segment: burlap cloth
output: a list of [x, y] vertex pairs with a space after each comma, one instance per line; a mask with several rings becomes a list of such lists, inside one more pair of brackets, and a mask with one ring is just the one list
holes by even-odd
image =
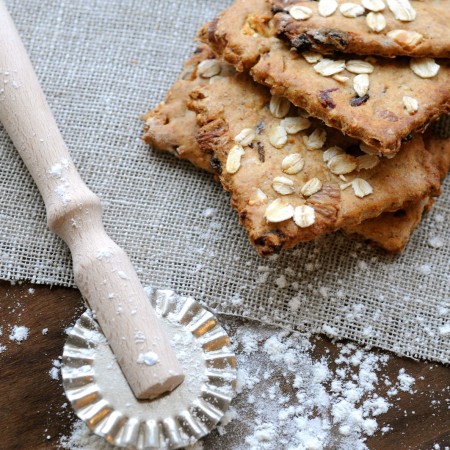
[[[450, 361], [450, 302], [449, 274], [450, 236], [448, 224], [450, 217], [449, 181], [445, 185], [443, 194], [414, 235], [406, 251], [400, 256], [389, 256], [338, 234], [326, 237], [270, 260], [260, 259], [250, 245], [225, 192], [210, 176], [168, 155], [154, 153], [141, 141], [142, 123], [137, 117], [161, 101], [193, 47], [192, 40], [198, 27], [230, 4], [231, 0], [162, 1], [6, 0], [7, 4], [28, 50], [51, 106], [82, 177], [103, 202], [105, 226], [110, 235], [128, 252], [143, 283], [159, 287], [170, 287], [182, 294], [190, 295], [219, 311], [313, 332], [321, 332], [390, 350], [395, 353], [445, 362]], [[34, 184], [4, 131], [0, 129], [0, 277], [7, 280], [30, 280], [36, 283], [74, 286], [69, 253], [65, 245], [47, 229], [43, 203]]]

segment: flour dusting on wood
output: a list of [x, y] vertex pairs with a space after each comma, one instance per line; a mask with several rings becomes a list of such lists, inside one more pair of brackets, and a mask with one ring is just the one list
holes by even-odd
[[28, 339], [29, 335], [29, 328], [25, 326], [22, 326], [14, 325], [9, 336], [9, 340], [19, 343]]
[[[403, 369], [391, 379], [385, 373], [389, 357], [386, 353], [365, 350], [351, 343], [337, 344], [337, 350], [335, 354], [325, 352], [325, 356], [315, 357], [316, 341], [304, 335], [249, 323], [236, 328], [234, 349], [238, 359], [238, 397], [225, 415], [214, 435], [207, 438], [205, 448], [212, 448], [212, 443], [220, 449], [271, 450], [285, 449], [306, 450], [367, 450], [366, 439], [372, 435], [389, 433], [394, 427], [383, 422], [383, 415], [391, 408], [395, 408], [398, 394], [402, 391], [413, 396], [415, 379]], [[73, 450], [107, 450], [111, 448], [101, 439], [91, 435], [87, 427], [81, 422], [76, 422], [72, 434], [62, 438], [60, 443], [63, 448]], [[203, 448], [200, 442], [193, 450]]]

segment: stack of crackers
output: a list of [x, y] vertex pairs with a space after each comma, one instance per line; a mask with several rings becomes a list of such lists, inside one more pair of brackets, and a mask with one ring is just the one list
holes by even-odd
[[318, 0], [237, 0], [231, 7], [200, 29], [198, 36], [201, 43], [163, 102], [145, 116], [145, 140], [156, 149], [168, 151], [208, 171], [214, 172], [231, 196], [231, 204], [260, 255], [269, 255], [339, 229], [377, 244], [388, 251], [399, 252], [404, 248], [423, 213], [440, 193], [442, 180], [450, 168], [450, 141], [430, 130], [430, 124], [450, 109], [450, 0]]

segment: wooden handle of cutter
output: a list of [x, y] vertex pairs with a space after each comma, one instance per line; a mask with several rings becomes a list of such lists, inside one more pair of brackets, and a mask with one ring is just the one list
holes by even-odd
[[142, 399], [156, 397], [175, 388], [184, 378], [181, 367], [160, 325], [152, 307], [125, 252], [108, 237], [103, 228], [100, 200], [84, 184], [75, 168], [17, 31], [4, 3], [0, 0], [0, 119], [33, 177], [46, 203], [48, 226], [67, 243], [72, 253], [75, 278], [78, 287], [93, 311], [136, 397]]

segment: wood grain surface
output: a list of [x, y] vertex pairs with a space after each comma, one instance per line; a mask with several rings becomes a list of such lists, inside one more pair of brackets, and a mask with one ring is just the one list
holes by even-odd
[[[0, 325], [4, 333], [0, 337], [0, 344], [8, 348], [0, 354], [0, 450], [58, 449], [60, 436], [69, 435], [75, 418], [65, 397], [60, 380], [53, 380], [49, 374], [55, 360], [61, 355], [66, 336], [65, 329], [73, 324], [84, 309], [83, 301], [77, 290], [57, 287], [37, 286], [27, 284], [11, 286], [10, 282], [0, 282]], [[390, 408], [388, 412], [378, 417], [379, 429], [387, 423], [392, 427], [391, 431], [383, 435], [379, 432], [365, 441], [370, 450], [433, 450], [436, 443], [443, 450], [450, 445], [450, 368], [434, 363], [409, 360], [391, 355], [385, 370], [387, 375], [394, 379], [402, 367], [416, 379], [415, 394], [399, 393], [396, 407]], [[314, 358], [323, 355], [338, 356], [338, 347], [327, 338], [314, 338]], [[225, 439], [232, 434], [234, 425], [232, 421], [227, 427], [227, 435], [221, 436], [214, 432], [204, 440], [204, 450], [225, 448]], [[11, 342], [8, 337], [13, 325], [23, 325], [30, 328], [29, 338], [21, 343]], [[240, 323], [238, 319], [229, 319], [231, 323]], [[42, 334], [43, 328], [48, 328], [48, 334]], [[243, 441], [242, 450], [247, 447]]]

